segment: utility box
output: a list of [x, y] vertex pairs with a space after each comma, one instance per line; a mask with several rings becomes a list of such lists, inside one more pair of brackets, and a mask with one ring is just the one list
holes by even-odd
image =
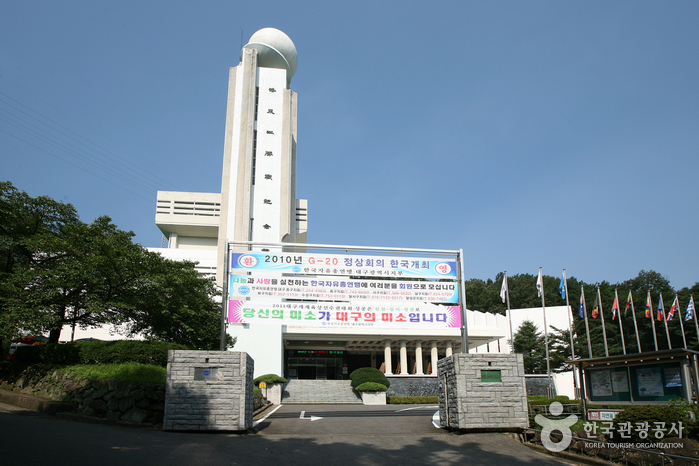
[[519, 354], [455, 354], [438, 361], [439, 400], [440, 421], [442, 425], [451, 429], [474, 430], [499, 430], [504, 431], [528, 428], [528, 414], [523, 362], [523, 356]]
[[164, 413], [163, 431], [244, 431], [252, 427], [253, 409], [253, 376], [254, 362], [246, 352], [170, 350], [168, 356], [165, 409]]

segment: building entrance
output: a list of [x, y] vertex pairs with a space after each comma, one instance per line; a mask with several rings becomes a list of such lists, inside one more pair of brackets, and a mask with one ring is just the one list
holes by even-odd
[[300, 350], [289, 350], [286, 354], [285, 364], [286, 374], [288, 379], [323, 380], [341, 380], [347, 377], [342, 367], [346, 368], [344, 351]]
[[290, 379], [304, 379], [329, 380], [342, 379], [343, 358], [289, 358], [287, 362], [288, 366], [288, 374]]

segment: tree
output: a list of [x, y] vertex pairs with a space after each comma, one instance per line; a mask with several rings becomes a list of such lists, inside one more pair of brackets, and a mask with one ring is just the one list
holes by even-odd
[[514, 335], [513, 342], [514, 353], [523, 354], [524, 364], [524, 369], [526, 374], [546, 374], [546, 364], [544, 336], [538, 332], [536, 325], [531, 321], [525, 320], [519, 327]]
[[[127, 326], [130, 334], [142, 334], [155, 339], [192, 345], [198, 348], [218, 349], [220, 341], [221, 317], [221, 304], [211, 298], [220, 295], [212, 279], [204, 279], [194, 268], [195, 263], [164, 260], [156, 253], [148, 253], [157, 265], [151, 271], [148, 284], [144, 284], [145, 292], [140, 294], [133, 309], [125, 312], [129, 322]], [[230, 341], [228, 346], [232, 346], [234, 342]]]
[[18, 190], [8, 182], [0, 182], [0, 337], [7, 338], [16, 334], [17, 310], [12, 301], [17, 301], [17, 292], [22, 290], [23, 283], [20, 276], [26, 276], [30, 270], [41, 271], [51, 269], [60, 258], [60, 254], [56, 253], [67, 228], [80, 223], [77, 213], [72, 205], [57, 202], [48, 197], [31, 198], [27, 193]]
[[[572, 356], [570, 340], [570, 331], [566, 329], [560, 329], [554, 326], [550, 326], [552, 330], [549, 334], [550, 354], [550, 366], [553, 372], [563, 372], [572, 370], [572, 365], [565, 362], [571, 360]], [[574, 335], [573, 342], [574, 340], [576, 359], [580, 357], [582, 348], [578, 340], [577, 336]]]
[[9, 182], [0, 185], [0, 212], [2, 223], [0, 252], [3, 263], [0, 302], [0, 327], [4, 337], [12, 336], [22, 331], [49, 332], [49, 342], [58, 342], [63, 325], [70, 324], [85, 328], [109, 324], [122, 325], [131, 332], [201, 348], [218, 348], [220, 329], [220, 306], [213, 300], [216, 294], [213, 282], [197, 274], [192, 263], [180, 263], [165, 259], [158, 254], [149, 252], [133, 241], [134, 233], [119, 230], [108, 217], [100, 217], [91, 224], [80, 222], [74, 208], [45, 197], [33, 198], [16, 190]]

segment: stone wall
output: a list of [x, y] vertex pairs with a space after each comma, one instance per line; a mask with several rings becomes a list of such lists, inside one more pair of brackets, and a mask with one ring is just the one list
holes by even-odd
[[438, 378], [434, 376], [390, 376], [386, 376], [391, 384], [386, 393], [387, 396], [439, 396]]
[[243, 431], [252, 427], [253, 409], [253, 359], [245, 352], [170, 350], [168, 354], [166, 397], [163, 426], [164, 430], [208, 430]]
[[72, 403], [75, 407], [75, 413], [118, 421], [154, 424], [162, 423], [165, 395], [165, 386], [161, 384], [135, 383], [118, 382], [113, 379], [102, 381], [90, 381], [82, 377], [69, 374], [57, 369], [47, 371], [43, 366], [30, 366], [18, 375], [4, 374], [2, 382], [2, 388], [55, 401], [64, 401]]
[[440, 421], [443, 425], [453, 429], [480, 430], [508, 430], [528, 428], [527, 402], [524, 375], [523, 358], [521, 354], [492, 354], [457, 354], [438, 360], [439, 402]]

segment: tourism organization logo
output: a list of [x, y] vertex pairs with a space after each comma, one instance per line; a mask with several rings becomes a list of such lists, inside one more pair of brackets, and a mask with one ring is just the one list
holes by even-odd
[[[578, 416], [573, 414], [563, 419], [550, 419], [538, 413], [535, 417], [535, 422], [542, 426], [541, 441], [545, 448], [552, 452], [560, 452], [565, 450], [572, 443], [572, 432], [570, 428], [578, 421]], [[549, 408], [551, 415], [556, 416], [560, 416], [563, 412], [563, 405], [559, 402], [552, 402]], [[551, 433], [555, 430], [562, 432], [562, 440], [559, 442], [554, 442], [551, 437]]]

